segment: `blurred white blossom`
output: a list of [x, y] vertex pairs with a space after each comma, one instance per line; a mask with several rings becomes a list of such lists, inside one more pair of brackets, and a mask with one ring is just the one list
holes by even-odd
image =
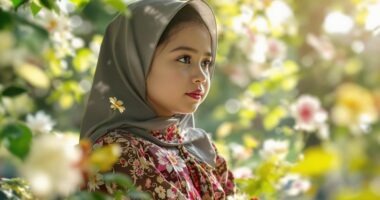
[[336, 11], [328, 14], [325, 19], [323, 26], [325, 32], [333, 34], [346, 34], [350, 32], [353, 28], [354, 27], [354, 23], [353, 19], [349, 16], [337, 11]]
[[254, 12], [253, 8], [246, 6], [248, 5], [243, 5], [240, 7], [241, 13], [242, 14], [234, 17], [233, 16], [232, 22], [233, 20], [232, 26], [233, 30], [238, 34], [245, 34], [249, 25], [249, 24], [252, 20], [252, 19]]
[[292, 116], [295, 118], [296, 122], [295, 128], [301, 130], [310, 131], [314, 131], [318, 129], [324, 124], [327, 119], [327, 115], [326, 111], [323, 110], [318, 99], [312, 96], [307, 95], [303, 95], [298, 98], [296, 102], [292, 104], [290, 108], [291, 110]]
[[277, 186], [278, 188], [284, 190], [287, 195], [292, 196], [296, 196], [303, 193], [307, 192], [310, 188], [311, 184], [310, 181], [306, 180], [307, 179], [302, 179], [300, 175], [298, 174], [289, 174], [280, 179], [280, 180]]
[[252, 27], [254, 27], [255, 32], [256, 32], [260, 33], [265, 34], [270, 32], [270, 29], [268, 19], [262, 16], [259, 16], [255, 17], [252, 21]]
[[65, 13], [66, 14], [72, 13], [75, 9], [75, 4], [68, 0], [61, 0], [57, 1], [57, 4], [61, 11]]
[[48, 133], [52, 130], [55, 123], [51, 118], [50, 116], [46, 114], [42, 111], [38, 111], [34, 116], [30, 114], [27, 115], [26, 121], [29, 128], [36, 134], [44, 134]]
[[267, 159], [284, 160], [286, 157], [288, 153], [289, 148], [289, 144], [287, 140], [281, 140], [267, 139], [269, 140], [265, 140], [263, 144], [262, 150], [260, 150], [260, 154], [262, 158]]
[[234, 168], [233, 173], [234, 177], [239, 179], [242, 178], [252, 178], [253, 176], [252, 169], [251, 169], [248, 167], [240, 167], [235, 169]]
[[49, 36], [54, 45], [54, 49], [56, 54], [58, 58], [62, 58], [68, 55], [75, 55], [75, 48], [78, 48], [78, 46], [82, 46], [78, 40], [82, 40], [73, 35], [73, 27], [76, 25], [70, 19], [67, 13], [63, 12], [59, 13], [59, 14], [55, 12], [47, 10], [42, 10], [34, 17], [30, 15], [31, 20], [35, 21], [35, 22], [43, 27], [49, 32]]
[[232, 155], [234, 158], [243, 159], [243, 160], [249, 158], [252, 154], [252, 150], [247, 148], [244, 146], [240, 144], [236, 143], [231, 143], [230, 146], [231, 152], [232, 150]]
[[380, 3], [379, 1], [374, 4], [368, 6], [368, 13], [366, 18], [365, 25], [366, 30], [370, 30], [371, 31], [375, 30], [375, 29], [380, 27], [380, 20], [379, 22], [380, 15], [380, 11], [379, 13], [380, 7]]
[[49, 135], [45, 134], [37, 136], [33, 139], [31, 148], [29, 154], [20, 170], [22, 175], [30, 184], [32, 192], [38, 197], [42, 199], [48, 199], [57, 196], [66, 196], [77, 190], [82, 181], [80, 169], [77, 165], [81, 157], [81, 151], [73, 145], [73, 142], [71, 137], [63, 135]]
[[227, 200], [245, 200], [249, 199], [248, 195], [244, 194], [234, 194], [233, 196], [229, 196], [228, 195]]
[[293, 13], [291, 9], [284, 1], [276, 0], [274, 1], [272, 1], [270, 5], [266, 10], [266, 15], [271, 23], [272, 26], [280, 26], [287, 22], [288, 22], [289, 18], [293, 16]]
[[261, 64], [266, 62], [267, 58], [268, 46], [268, 39], [266, 36], [262, 35], [255, 35], [252, 42], [252, 46], [250, 50], [249, 58], [253, 63], [257, 63]]

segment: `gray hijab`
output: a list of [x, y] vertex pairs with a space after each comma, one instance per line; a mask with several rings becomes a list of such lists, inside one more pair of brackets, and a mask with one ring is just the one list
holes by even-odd
[[[186, 135], [184, 145], [191, 154], [200, 160], [214, 167], [215, 154], [209, 138], [205, 130], [194, 127], [194, 118], [192, 114], [179, 114], [172, 117], [158, 117], [147, 101], [146, 90], [146, 80], [156, 47], [161, 35], [172, 18], [186, 5], [191, 5], [199, 13], [210, 33], [211, 38], [212, 56], [214, 60], [217, 44], [216, 21], [212, 10], [203, 0], [139, 0], [127, 6], [132, 16], [120, 14], [114, 18], [108, 26], [102, 43], [94, 78], [81, 126], [80, 139], [86, 138], [93, 142], [100, 137], [111, 130], [118, 129], [135, 135], [162, 147], [169, 148], [178, 147], [179, 143], [169, 143], [156, 139], [149, 131], [163, 129], [173, 124], [177, 124], [183, 135]], [[126, 109], [123, 113], [110, 108], [110, 96], [122, 101]]]

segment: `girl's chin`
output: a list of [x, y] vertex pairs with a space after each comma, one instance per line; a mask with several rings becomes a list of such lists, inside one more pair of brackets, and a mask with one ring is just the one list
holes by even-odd
[[177, 114], [194, 114], [192, 113], [196, 112], [197, 108], [192, 108], [194, 109], [185, 110], [181, 112], [177, 112]]

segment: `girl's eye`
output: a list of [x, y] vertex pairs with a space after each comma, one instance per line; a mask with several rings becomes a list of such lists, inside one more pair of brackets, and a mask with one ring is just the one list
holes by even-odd
[[188, 64], [190, 64], [190, 61], [191, 57], [189, 56], [184, 56], [180, 58], [179, 57], [178, 61]]
[[[183, 56], [176, 60], [178, 61], [186, 64], [190, 64], [191, 62], [191, 57], [187, 55]], [[202, 67], [204, 68], [208, 68], [206, 69], [210, 68], [210, 67], [212, 63], [212, 61], [210, 60], [206, 60], [202, 62]]]
[[212, 61], [208, 60], [207, 60], [203, 62], [202, 63], [202, 67], [208, 68], [212, 67], [211, 66]]

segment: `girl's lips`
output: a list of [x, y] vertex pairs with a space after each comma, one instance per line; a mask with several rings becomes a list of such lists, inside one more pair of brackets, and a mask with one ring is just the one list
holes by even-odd
[[196, 100], [200, 100], [202, 98], [202, 94], [198, 93], [187, 93], [185, 94], [191, 97]]

